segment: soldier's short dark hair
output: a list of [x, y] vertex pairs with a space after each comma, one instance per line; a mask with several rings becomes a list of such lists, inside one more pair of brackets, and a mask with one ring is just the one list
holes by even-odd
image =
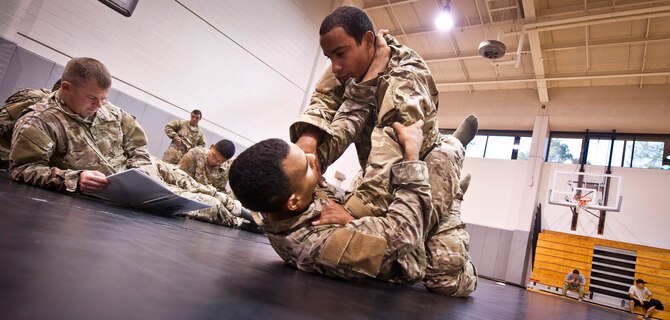
[[219, 141], [215, 144], [215, 148], [219, 153], [219, 154], [227, 159], [228, 159], [232, 158], [235, 153], [235, 146], [231, 141], [224, 139]]
[[61, 81], [63, 80], [59, 79], [54, 83], [54, 85], [52, 87], [52, 92], [57, 90], [59, 89], [61, 85]]
[[198, 109], [194, 109], [191, 113], [191, 114], [195, 114], [200, 116], [202, 119], [202, 112]]
[[575, 274], [579, 275], [579, 270], [575, 269], [574, 269], [572, 273]]
[[274, 138], [261, 141], [242, 152], [232, 163], [229, 173], [229, 183], [235, 195], [243, 206], [251, 210], [263, 212], [279, 212], [283, 210], [283, 205], [289, 198], [292, 192], [288, 178], [283, 171], [282, 162], [289, 154], [289, 144], [283, 140]]
[[61, 79], [70, 83], [76, 86], [80, 86], [91, 80], [95, 80], [98, 87], [106, 89], [110, 87], [112, 82], [111, 75], [106, 67], [99, 61], [95, 59], [86, 57], [72, 58], [65, 66]]
[[322, 36], [337, 27], [342, 27], [348, 34], [354, 38], [357, 44], [360, 44], [365, 33], [369, 31], [374, 34], [374, 28], [370, 19], [364, 11], [356, 7], [350, 6], [343, 6], [336, 9], [325, 18], [322, 22], [319, 31], [319, 35]]

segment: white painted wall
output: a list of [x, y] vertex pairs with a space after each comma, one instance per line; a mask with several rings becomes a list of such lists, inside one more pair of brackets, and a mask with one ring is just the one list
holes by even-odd
[[508, 230], [517, 230], [517, 221], [521, 207], [521, 201], [524, 180], [520, 178], [525, 176], [527, 161], [473, 158], [465, 158], [463, 172], [472, 174], [471, 184], [464, 196], [464, 200], [462, 204], [462, 219], [468, 223]]
[[124, 17], [97, 1], [59, 0], [8, 0], [0, 3], [0, 35], [31, 51], [64, 65], [73, 56], [93, 56], [106, 64], [115, 78], [114, 87], [181, 117], [187, 117], [191, 109], [200, 108], [204, 115], [203, 126], [245, 145], [270, 137], [288, 138], [288, 126], [301, 109], [305, 96], [311, 94], [314, 69], [323, 70], [326, 65], [318, 44], [318, 27], [323, 17], [332, 9], [333, 1], [279, 0], [214, 1], [202, 0], [140, 0], [131, 18]]

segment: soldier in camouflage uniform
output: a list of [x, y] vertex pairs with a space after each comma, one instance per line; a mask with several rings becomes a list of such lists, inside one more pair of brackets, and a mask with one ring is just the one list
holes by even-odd
[[[342, 203], [343, 198], [335, 196], [331, 190], [317, 188], [319, 169], [314, 155], [305, 153], [298, 147], [278, 139], [265, 140], [251, 147], [238, 156], [231, 167], [230, 180], [231, 187], [245, 206], [265, 213], [263, 227], [274, 249], [285, 262], [301, 270], [342, 278], [363, 277], [367, 276], [396, 283], [411, 284], [422, 281], [429, 290], [445, 295], [466, 296], [475, 289], [476, 279], [467, 276], [474, 272], [473, 266], [460, 255], [463, 248], [451, 246], [453, 243], [462, 244], [440, 236], [446, 231], [441, 227], [431, 203], [431, 184], [441, 185], [436, 176], [429, 177], [429, 165], [438, 166], [447, 162], [461, 164], [460, 159], [444, 159], [441, 152], [435, 151], [427, 157], [427, 163], [418, 160], [422, 137], [420, 121], [407, 128], [394, 124], [394, 131], [403, 150], [404, 161], [394, 164], [392, 171], [393, 199], [384, 216], [369, 216], [349, 221], [343, 225], [329, 224], [324, 217], [331, 211], [343, 210], [336, 203]], [[461, 143], [452, 141], [455, 148]], [[450, 268], [460, 262], [459, 268]], [[453, 203], [461, 203], [459, 198]]]
[[[427, 122], [423, 125], [424, 138], [421, 153], [422, 159], [430, 150], [438, 150], [440, 156], [426, 157], [432, 181], [443, 181], [443, 185], [433, 186], [434, 193], [433, 202], [439, 224], [430, 234], [431, 241], [426, 245], [430, 247], [428, 276], [425, 282], [431, 290], [442, 290], [444, 294], [467, 296], [476, 286], [476, 272], [468, 253], [469, 236], [460, 217], [460, 202], [462, 194], [458, 187], [462, 157], [462, 146], [450, 138], [440, 141], [436, 120], [438, 93], [426, 64], [417, 54], [387, 35], [385, 41], [391, 49], [391, 59], [375, 81], [361, 81], [358, 86], [367, 85], [377, 88], [370, 93], [358, 89], [357, 94], [367, 94], [374, 97], [374, 110], [361, 134], [356, 134], [359, 159], [365, 172], [362, 182], [348, 199], [345, 206], [352, 216], [384, 215], [393, 194], [390, 188], [387, 168], [402, 157], [402, 149], [393, 148], [395, 138], [387, 123], [396, 120], [408, 124], [422, 118]], [[341, 7], [324, 20], [321, 27], [321, 44], [325, 54], [332, 59], [332, 73], [327, 72], [317, 86], [309, 108], [298, 119], [291, 128], [291, 138], [307, 152], [315, 153], [324, 171], [334, 156], [327, 153], [341, 154], [351, 141], [339, 137], [331, 127], [330, 120], [336, 112], [342, 111], [344, 105], [352, 101], [346, 94], [353, 79], [345, 79], [356, 74], [351, 57], [356, 54], [366, 56], [355, 49], [343, 50], [341, 43], [349, 42], [351, 47], [355, 47], [356, 34], [361, 32], [351, 25], [351, 16], [369, 25], [369, 29], [363, 30], [366, 35], [371, 35], [372, 26], [364, 12], [352, 7]], [[477, 119], [471, 115], [461, 125], [456, 134], [466, 145], [473, 137], [477, 130]], [[359, 65], [370, 67], [365, 74], [369, 74], [381, 46], [379, 33], [372, 63], [367, 62]], [[305, 137], [316, 140], [318, 149], [314, 151], [315, 142], [301, 143]], [[454, 287], [460, 285], [468, 289], [453, 291]], [[330, 38], [340, 39], [332, 47]], [[440, 258], [435, 252], [449, 252]], [[333, 147], [332, 139], [341, 142]], [[360, 46], [366, 45], [364, 34]], [[321, 148], [324, 143], [332, 146], [328, 148]], [[337, 55], [349, 56], [345, 60]], [[346, 90], [341, 86], [346, 81]], [[435, 282], [439, 285], [429, 285]]]
[[13, 94], [5, 101], [5, 105], [0, 108], [0, 162], [1, 166], [5, 167], [9, 160], [10, 147], [12, 134], [15, 123], [21, 113], [28, 107], [40, 101], [50, 93], [59, 89], [61, 80], [59, 79], [54, 85], [51, 91], [47, 89], [23, 89]]
[[[239, 156], [230, 169], [230, 183], [233, 190], [243, 204], [253, 210], [266, 211], [263, 227], [275, 250], [286, 262], [302, 270], [340, 277], [369, 276], [400, 283], [413, 283], [421, 281], [432, 291], [451, 296], [467, 296], [476, 288], [476, 272], [467, 252], [468, 235], [462, 227], [449, 225], [450, 216], [460, 217], [460, 203], [463, 192], [451, 180], [459, 176], [464, 152], [461, 142], [450, 136], [426, 158], [425, 172], [415, 172], [411, 174], [424, 175], [431, 171], [431, 188], [437, 190], [435, 200], [441, 202], [435, 207], [429, 203], [412, 208], [414, 202], [402, 203], [400, 190], [392, 191], [394, 199], [384, 215], [376, 217], [370, 216], [351, 221], [352, 217], [345, 211], [344, 215], [349, 217], [341, 231], [329, 220], [339, 207], [332, 202], [342, 203], [343, 199], [314, 187], [321, 171], [313, 154], [306, 154], [295, 145], [288, 146], [280, 140], [268, 140], [250, 148]], [[349, 80], [344, 95], [345, 99], [329, 127], [334, 135], [319, 146], [318, 154], [322, 165], [327, 166], [339, 156], [328, 156], [340, 151], [342, 145], [358, 136], [375, 105], [374, 87], [359, 86]], [[397, 139], [380, 146], [386, 148], [400, 148]], [[403, 169], [392, 176], [409, 175]], [[444, 201], [444, 197], [454, 197], [454, 201]], [[402, 218], [389, 216], [402, 212]], [[293, 161], [297, 164], [287, 168]], [[420, 150], [420, 143], [415, 149]], [[396, 200], [400, 200], [396, 208]]]
[[235, 151], [235, 146], [231, 141], [223, 139], [212, 145], [207, 149], [203, 147], [196, 147], [191, 149], [183, 156], [178, 165], [179, 168], [187, 173], [201, 184], [214, 186], [219, 192], [227, 192], [228, 177], [228, 173]]
[[205, 147], [204, 135], [198, 124], [202, 117], [202, 111], [195, 109], [190, 113], [190, 120], [174, 120], [169, 122], [165, 127], [165, 133], [172, 141], [168, 148], [163, 155], [163, 161], [173, 164], [178, 164], [182, 157], [193, 147]]
[[319, 143], [333, 136], [329, 124], [344, 100], [345, 83], [350, 80], [375, 87], [376, 107], [359, 137], [355, 140], [360, 165], [365, 171], [363, 182], [347, 200], [346, 206], [356, 218], [371, 215], [383, 215], [392, 197], [389, 191], [389, 178], [390, 166], [402, 158], [402, 154], [383, 148], [377, 148], [375, 153], [371, 153], [371, 146], [375, 143], [379, 144], [391, 138], [390, 124], [397, 121], [404, 125], [409, 125], [420, 119], [424, 120], [424, 139], [420, 154], [422, 159], [434, 148], [440, 144], [440, 135], [437, 124], [438, 91], [427, 64], [418, 54], [389, 35], [383, 36], [391, 52], [390, 61], [384, 64], [380, 73], [373, 79], [366, 82], [362, 81], [363, 76], [370, 71], [371, 62], [377, 53], [372, 24], [366, 14], [358, 8], [345, 6], [337, 9], [323, 20], [319, 33], [321, 45], [324, 53], [332, 61], [332, 68], [325, 73], [317, 84], [309, 106], [295, 121], [290, 129], [291, 140], [299, 145], [305, 152], [315, 153]]
[[147, 138], [142, 128], [130, 114], [105, 101], [111, 85], [111, 77], [105, 66], [97, 60], [89, 58], [76, 58], [68, 62], [63, 73], [61, 88], [34, 105], [27, 108], [16, 124], [12, 139], [12, 147], [10, 155], [10, 174], [15, 180], [64, 192], [92, 192], [105, 188], [108, 183], [106, 176], [129, 168], [139, 168], [163, 183], [174, 192], [186, 197], [212, 205], [212, 207], [197, 211], [202, 219], [208, 219], [233, 227], [241, 222], [235, 217], [230, 215], [221, 202], [215, 188], [201, 185], [181, 171], [160, 161], [152, 162], [147, 151]]
[[242, 207], [241, 203], [235, 199], [233, 193], [228, 191], [228, 173], [235, 151], [235, 146], [231, 141], [223, 139], [219, 141], [208, 149], [201, 147], [197, 147], [193, 148], [186, 153], [179, 163], [178, 167], [199, 183], [203, 185], [211, 186], [218, 191], [218, 197], [231, 214], [242, 218], [246, 220], [240, 227], [245, 230], [262, 233], [253, 218], [251, 212]]

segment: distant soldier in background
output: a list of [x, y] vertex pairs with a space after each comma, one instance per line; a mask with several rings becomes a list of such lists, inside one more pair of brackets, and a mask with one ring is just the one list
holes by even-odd
[[182, 157], [191, 149], [195, 147], [205, 147], [204, 135], [201, 129], [199, 128], [198, 123], [202, 118], [202, 111], [195, 109], [190, 113], [190, 120], [174, 120], [169, 122], [165, 127], [165, 132], [168, 137], [172, 139], [171, 143], [163, 156], [163, 161], [173, 164], [178, 164]]
[[[263, 233], [255, 222], [249, 210], [242, 207], [241, 203], [237, 200], [229, 189], [228, 182], [229, 169], [235, 152], [235, 145], [229, 140], [223, 139], [212, 145], [207, 149], [203, 147], [195, 147], [188, 151], [182, 158], [178, 165], [181, 170], [185, 172], [196, 181], [203, 185], [212, 187], [217, 189], [218, 193], [218, 198], [233, 215], [238, 216], [246, 220], [241, 226], [242, 229], [259, 233]], [[189, 217], [189, 214], [184, 215]]]
[[20, 90], [12, 95], [6, 100], [4, 105], [0, 109], [0, 167], [6, 168], [8, 164], [9, 158], [11, 139], [14, 125], [18, 119], [26, 108], [41, 101], [42, 99], [60, 88], [61, 80], [59, 79], [53, 86], [51, 91], [45, 88], [41, 89], [36, 89], [28, 88]]

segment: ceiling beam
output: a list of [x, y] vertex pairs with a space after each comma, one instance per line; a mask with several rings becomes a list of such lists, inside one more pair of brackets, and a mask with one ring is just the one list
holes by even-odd
[[[534, 73], [534, 78], [536, 81], [536, 85], [538, 92], [538, 96], [541, 103], [546, 103], [549, 101], [547, 85], [545, 78], [545, 71], [544, 67], [541, 47], [539, 37], [539, 32], [534, 30], [526, 33], [525, 36], [522, 32], [521, 37], [528, 36], [528, 40], [531, 53], [531, 57]], [[525, 20], [536, 20], [536, 12], [534, 2], [534, 0], [522, 0], [522, 2]], [[522, 57], [518, 57], [519, 60]]]
[[364, 11], [368, 11], [376, 9], [385, 8], [390, 7], [396, 5], [406, 4], [421, 1], [419, 0], [404, 0], [400, 1], [390, 2], [386, 1], [379, 1], [372, 4], [365, 5], [363, 8]]
[[[555, 76], [541, 79], [545, 81], [567, 81], [582, 80], [605, 79], [621, 78], [642, 77], [670, 76], [670, 71], [660, 71], [662, 72], [632, 73], [618, 73], [594, 75], [577, 75]], [[512, 78], [508, 79], [500, 79], [478, 80], [454, 82], [442, 82], [436, 84], [438, 89], [452, 86], [471, 85], [496, 84], [516, 83], [533, 82], [539, 81], [537, 78]]]

